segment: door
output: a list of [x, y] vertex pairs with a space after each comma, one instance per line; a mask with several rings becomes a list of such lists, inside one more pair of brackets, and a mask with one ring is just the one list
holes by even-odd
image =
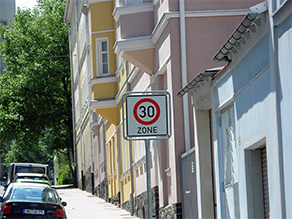
[[229, 218], [236, 218], [236, 219], [240, 218], [239, 207], [238, 179], [238, 148], [236, 144], [235, 126], [234, 115], [234, 107], [231, 107], [221, 113], [221, 126], [222, 144], [223, 180], [223, 201], [224, 203], [222, 211], [224, 218], [228, 219]]
[[182, 175], [182, 191], [183, 201], [182, 205], [183, 213], [183, 218], [198, 218], [197, 201], [196, 178], [196, 174], [195, 169], [196, 171], [195, 162], [195, 150], [185, 155], [182, 155], [181, 159]]

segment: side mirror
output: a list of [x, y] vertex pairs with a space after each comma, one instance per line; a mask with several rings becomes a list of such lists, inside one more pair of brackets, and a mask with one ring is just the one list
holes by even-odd
[[65, 201], [61, 202], [61, 203], [63, 206], [67, 206], [67, 202], [63, 202]]
[[4, 201], [3, 197], [0, 197], [0, 202], [2, 203]]

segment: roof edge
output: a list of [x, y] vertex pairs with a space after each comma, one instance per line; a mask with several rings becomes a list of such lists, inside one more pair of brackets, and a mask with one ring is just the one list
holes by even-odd
[[263, 2], [258, 4], [254, 6], [250, 7], [250, 13], [248, 13], [229, 38], [223, 45], [216, 54], [213, 58], [214, 61], [225, 61], [230, 62], [231, 60], [229, 56], [229, 53], [233, 50], [235, 46], [241, 38], [247, 31], [252, 25], [253, 21], [255, 21], [259, 14], [266, 12], [268, 9], [268, 5], [266, 1]]

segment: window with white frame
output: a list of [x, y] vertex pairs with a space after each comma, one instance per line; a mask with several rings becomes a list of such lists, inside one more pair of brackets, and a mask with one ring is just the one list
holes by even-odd
[[96, 39], [96, 45], [97, 69], [97, 75], [100, 76], [108, 75], [109, 73], [109, 57], [108, 44], [108, 40], [107, 38], [104, 38], [100, 39]]

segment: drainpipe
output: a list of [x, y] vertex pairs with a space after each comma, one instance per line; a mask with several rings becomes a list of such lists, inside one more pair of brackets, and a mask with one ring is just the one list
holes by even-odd
[[269, 17], [268, 23], [270, 31], [270, 49], [269, 47], [270, 53], [270, 77], [272, 82], [271, 86], [273, 91], [273, 103], [274, 107], [272, 109], [275, 116], [272, 118], [272, 122], [274, 130], [274, 140], [273, 144], [275, 149], [270, 149], [276, 151], [275, 156], [276, 157], [275, 162], [278, 166], [276, 175], [276, 179], [279, 184], [279, 186], [277, 190], [274, 194], [278, 193], [276, 199], [280, 206], [276, 212], [278, 218], [287, 218], [286, 212], [286, 208], [290, 205], [287, 206], [285, 198], [284, 166], [283, 161], [284, 160], [283, 155], [283, 142], [281, 136], [282, 136], [281, 119], [281, 113], [280, 104], [281, 98], [279, 92], [280, 89], [278, 84], [280, 79], [277, 73], [279, 72], [277, 55], [278, 48], [276, 30], [277, 26], [275, 26], [272, 8], [273, 8], [272, 1], [268, 1], [269, 5], [268, 10], [268, 19]]
[[70, 27], [66, 22], [64, 17], [64, 24], [67, 26], [68, 30], [69, 48], [69, 52], [70, 68], [71, 86], [71, 96], [72, 118], [73, 144], [73, 151], [74, 169], [74, 187], [76, 188], [78, 187], [77, 176], [77, 165], [76, 156], [76, 152], [75, 137], [76, 139], [75, 132], [75, 112], [74, 107], [75, 103], [73, 93], [74, 93], [73, 79], [72, 65], [71, 46]]
[[[180, 27], [180, 36], [181, 56], [181, 69], [182, 83], [182, 87], [183, 87], [188, 84], [187, 83], [187, 69], [186, 48], [186, 37], [185, 16], [185, 0], [179, 0], [179, 7]], [[188, 95], [184, 95], [183, 98], [183, 105], [184, 125], [185, 149], [186, 151], [190, 150], [190, 127], [189, 120], [190, 122], [189, 115], [189, 110]]]

